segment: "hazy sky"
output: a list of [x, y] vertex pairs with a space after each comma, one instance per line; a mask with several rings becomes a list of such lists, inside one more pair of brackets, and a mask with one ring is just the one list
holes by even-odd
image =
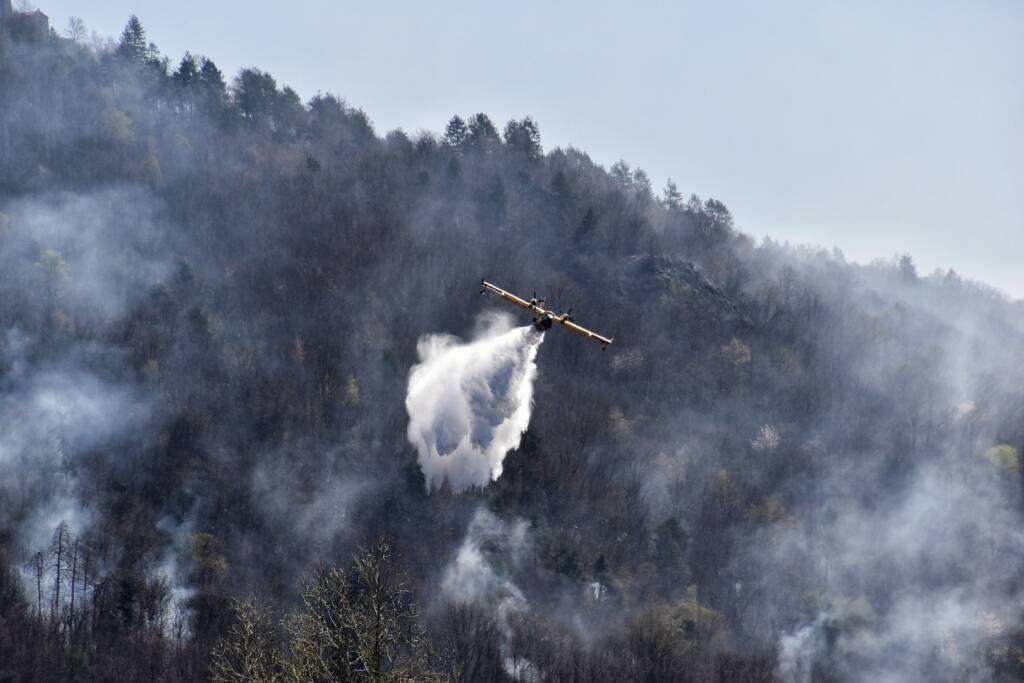
[[510, 118], [530, 115], [539, 122], [545, 147], [576, 145], [606, 167], [621, 158], [648, 171], [658, 188], [671, 176], [683, 192], [721, 199], [730, 207], [740, 227], [753, 235], [841, 248], [850, 259], [863, 261], [909, 251], [922, 272], [949, 267], [1024, 299], [1024, 3], [1018, 0], [942, 2], [607, 2], [336, 2], [309, 0], [240, 2], [116, 0], [84, 5], [80, 0], [38, 0], [59, 29], [75, 14], [100, 34], [118, 35], [130, 13], [138, 14], [152, 39], [175, 63], [186, 49], [209, 56], [230, 76], [243, 66], [259, 66], [307, 98], [319, 91], [336, 93], [367, 112], [380, 134], [394, 128], [441, 130], [452, 114], [488, 113], [500, 128]]

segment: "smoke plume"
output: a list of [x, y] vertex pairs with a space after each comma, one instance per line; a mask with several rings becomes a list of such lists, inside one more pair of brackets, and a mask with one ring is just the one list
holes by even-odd
[[523, 561], [532, 544], [527, 523], [523, 520], [506, 523], [482, 507], [476, 511], [461, 545], [445, 572], [442, 584], [442, 592], [447, 599], [456, 604], [479, 603], [488, 605], [496, 614], [499, 627], [506, 638], [510, 636], [509, 616], [526, 608], [526, 597], [510, 577]]
[[416, 345], [420, 362], [411, 369], [406, 404], [409, 417], [408, 439], [416, 449], [428, 490], [439, 487], [446, 479], [455, 492], [483, 485], [501, 476], [504, 456], [517, 447], [529, 423], [536, 370], [535, 357], [544, 336], [529, 326], [512, 328], [508, 316], [495, 316], [484, 320], [483, 330], [474, 341], [466, 343], [451, 335], [426, 335]]
[[462, 543], [446, 570], [441, 584], [442, 594], [451, 604], [478, 604], [493, 614], [501, 637], [502, 666], [506, 674], [517, 680], [529, 680], [533, 664], [521, 657], [513, 655], [512, 646], [514, 631], [512, 624], [514, 617], [528, 610], [527, 598], [512, 577], [520, 569], [533, 549], [533, 542], [528, 523], [521, 519], [503, 521], [485, 508], [480, 508], [475, 512]]

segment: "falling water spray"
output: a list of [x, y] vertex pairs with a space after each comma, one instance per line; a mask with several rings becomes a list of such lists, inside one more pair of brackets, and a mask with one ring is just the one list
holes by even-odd
[[530, 420], [534, 382], [537, 371], [535, 359], [544, 334], [529, 326], [512, 328], [509, 316], [486, 317], [481, 333], [473, 341], [465, 342], [451, 335], [426, 335], [419, 340], [417, 347], [420, 362], [411, 368], [406, 403], [409, 418], [408, 439], [416, 449], [428, 490], [440, 487], [445, 480], [456, 491], [487, 484], [501, 476], [503, 459], [508, 452], [518, 447]]

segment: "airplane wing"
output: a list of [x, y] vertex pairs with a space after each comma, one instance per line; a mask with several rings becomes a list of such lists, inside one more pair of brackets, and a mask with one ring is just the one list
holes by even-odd
[[556, 314], [545, 309], [537, 303], [535, 299], [528, 301], [482, 279], [481, 284], [481, 294], [491, 293], [531, 313], [534, 317], [534, 325], [540, 330], [546, 330], [556, 323], [582, 337], [595, 340], [601, 344], [603, 349], [613, 342], [613, 339], [602, 336], [570, 320], [568, 314]]

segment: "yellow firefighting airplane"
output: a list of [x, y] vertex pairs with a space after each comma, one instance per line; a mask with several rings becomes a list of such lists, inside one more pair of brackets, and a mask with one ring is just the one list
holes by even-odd
[[535, 297], [525, 300], [482, 279], [481, 284], [481, 295], [489, 292], [529, 312], [534, 316], [533, 321], [534, 326], [537, 330], [545, 331], [551, 328], [553, 324], [557, 324], [583, 337], [594, 340], [600, 343], [603, 349], [613, 342], [613, 339], [606, 338], [575, 323], [570, 317], [571, 310], [566, 313], [557, 314], [544, 308], [545, 301]]

